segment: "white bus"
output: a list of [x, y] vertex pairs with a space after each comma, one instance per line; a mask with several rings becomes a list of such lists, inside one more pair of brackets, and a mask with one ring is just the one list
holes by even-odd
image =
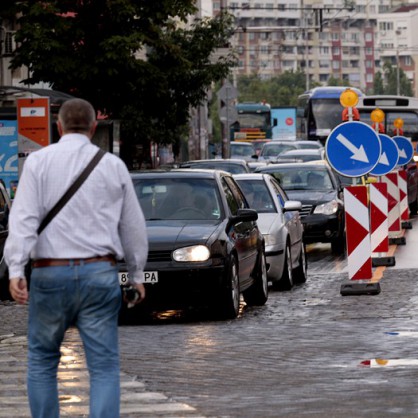
[[383, 122], [385, 133], [391, 137], [397, 135], [394, 123], [395, 119], [401, 118], [404, 122], [402, 135], [410, 139], [414, 144], [414, 149], [418, 139], [418, 98], [392, 95], [373, 95], [367, 96], [359, 97], [359, 101], [356, 107], [359, 111], [360, 115], [360, 120], [372, 126], [373, 123], [370, 118], [371, 112], [377, 108], [381, 109], [385, 113], [385, 118]]

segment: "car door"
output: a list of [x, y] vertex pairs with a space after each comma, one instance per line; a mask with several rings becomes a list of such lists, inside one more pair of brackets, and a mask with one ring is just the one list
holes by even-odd
[[289, 200], [286, 194], [275, 179], [271, 178], [269, 181], [277, 196], [281, 207], [281, 211], [283, 218], [288, 230], [291, 244], [291, 250], [292, 260], [295, 264], [300, 252], [300, 248], [302, 244], [303, 232], [303, 227], [299, 215], [299, 211], [291, 211], [283, 212], [284, 203]]
[[[239, 275], [242, 288], [246, 287], [250, 280], [250, 276], [255, 266], [257, 255], [257, 246], [259, 242], [259, 231], [255, 221], [250, 221], [248, 222], [240, 222], [234, 225], [229, 232], [229, 236], [234, 243], [238, 255], [239, 267]], [[235, 181], [230, 176], [224, 176], [222, 179], [222, 184], [226, 196], [229, 209], [232, 215], [236, 215], [238, 210], [241, 209], [248, 208], [244, 196]]]

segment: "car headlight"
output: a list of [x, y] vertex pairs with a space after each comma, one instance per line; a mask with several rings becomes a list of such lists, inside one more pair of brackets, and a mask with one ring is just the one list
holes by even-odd
[[269, 234], [263, 234], [264, 239], [265, 241], [265, 245], [269, 245], [269, 246], [277, 244], [277, 243], [275, 235]]
[[200, 262], [207, 261], [210, 256], [210, 251], [206, 246], [202, 245], [198, 245], [194, 246], [186, 247], [178, 249], [173, 252], [173, 259], [178, 262]]
[[335, 214], [338, 210], [338, 203], [335, 199], [331, 201], [317, 206], [316, 207], [313, 213], [315, 214], [319, 214], [330, 215]]

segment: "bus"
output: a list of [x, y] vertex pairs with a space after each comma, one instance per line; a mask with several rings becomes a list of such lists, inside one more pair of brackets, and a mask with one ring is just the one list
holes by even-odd
[[277, 125], [277, 120], [273, 120], [270, 105], [266, 103], [244, 102], [236, 104], [235, 109], [236, 109], [238, 118], [236, 122], [231, 125], [230, 130], [230, 141], [245, 140], [257, 140], [272, 139], [272, 128]]
[[[332, 86], [326, 87], [316, 87], [298, 96], [296, 114], [296, 133], [297, 139], [319, 141], [324, 145], [327, 138], [331, 131], [342, 122], [342, 114], [343, 108], [340, 102], [341, 93], [348, 87]], [[364, 94], [358, 89], [349, 87], [355, 91], [361, 98]]]
[[370, 118], [371, 112], [377, 108], [381, 109], [385, 113], [385, 118], [383, 122], [384, 132], [391, 137], [396, 135], [394, 124], [395, 119], [400, 118], [404, 121], [402, 136], [409, 138], [415, 145], [418, 141], [418, 99], [413, 97], [390, 95], [371, 95], [360, 97], [356, 107], [359, 111], [361, 121], [366, 123], [371, 126], [373, 123]]

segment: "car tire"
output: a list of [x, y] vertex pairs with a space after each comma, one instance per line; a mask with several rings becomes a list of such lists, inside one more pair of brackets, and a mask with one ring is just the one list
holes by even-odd
[[268, 285], [267, 270], [265, 254], [263, 249], [259, 254], [256, 265], [254, 271], [252, 275], [254, 282], [251, 287], [244, 291], [243, 294], [244, 300], [248, 306], [262, 306], [267, 302], [268, 298]]
[[280, 291], [289, 290], [293, 287], [293, 270], [291, 256], [290, 247], [289, 243], [286, 244], [284, 262], [282, 277], [277, 281], [273, 283], [273, 288]]
[[333, 254], [337, 255], [341, 255], [344, 253], [345, 249], [345, 239], [343, 236], [339, 236], [341, 237], [332, 240], [331, 243], [331, 249]]
[[[411, 203], [409, 206], [410, 213], [411, 215], [415, 215], [417, 214], [418, 206], [418, 201], [414, 201], [416, 202]], [[418, 195], [417, 198], [418, 200]]]
[[293, 277], [295, 285], [296, 284], [301, 284], [306, 282], [307, 278], [307, 260], [305, 248], [305, 244], [303, 242], [302, 244], [298, 262], [299, 263], [298, 267], [295, 268], [293, 272]]
[[228, 273], [227, 274], [227, 279], [223, 288], [221, 291], [220, 303], [218, 303], [214, 306], [217, 310], [221, 319], [233, 319], [237, 317], [239, 312], [240, 302], [239, 276], [238, 271], [238, 264], [235, 256], [233, 254], [230, 260]]

